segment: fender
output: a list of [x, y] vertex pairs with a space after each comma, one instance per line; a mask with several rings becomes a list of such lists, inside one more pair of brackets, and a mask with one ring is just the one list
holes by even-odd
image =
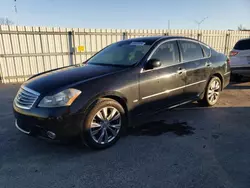
[[131, 124], [131, 119], [127, 102], [127, 98], [121, 93], [117, 91], [108, 91], [106, 92], [100, 93], [96, 95], [90, 99], [88, 101], [85, 105], [83, 105], [79, 113], [80, 114], [84, 115], [84, 118], [87, 113], [85, 113], [101, 99], [104, 98], [110, 98], [116, 101], [122, 105], [125, 111], [127, 118], [127, 122], [128, 128]]
[[116, 102], [122, 103], [121, 105], [123, 106], [125, 111], [128, 112], [127, 99], [122, 93], [115, 91], [108, 91], [100, 93], [99, 93], [88, 100], [87, 100], [88, 102], [82, 106], [81, 111], [80, 113], [84, 113], [85, 112], [99, 100], [99, 99], [104, 98], [108, 98], [115, 99], [113, 100], [120, 99]]
[[[213, 76], [215, 76], [219, 77], [222, 83], [221, 83], [223, 86], [224, 80], [224, 78], [220, 72], [216, 71], [215, 73], [215, 71], [211, 73], [208, 79], [205, 87], [203, 92], [199, 95], [199, 98], [202, 99], [203, 98], [205, 93], [205, 89], [207, 88], [210, 81]], [[221, 90], [224, 88], [222, 86]]]

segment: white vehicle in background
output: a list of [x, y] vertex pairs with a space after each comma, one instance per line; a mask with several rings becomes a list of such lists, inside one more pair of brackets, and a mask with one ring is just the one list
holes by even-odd
[[232, 75], [232, 78], [236, 81], [240, 81], [244, 76], [246, 77], [250, 77], [250, 38], [246, 38], [248, 39], [242, 39], [238, 41], [235, 45], [233, 49], [230, 53], [230, 63]]

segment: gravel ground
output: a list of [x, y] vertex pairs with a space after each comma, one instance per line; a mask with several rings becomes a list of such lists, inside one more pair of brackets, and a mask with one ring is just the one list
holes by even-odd
[[130, 130], [128, 135], [120, 140], [115, 146], [103, 151], [94, 151], [81, 147], [76, 144], [66, 145], [51, 143], [24, 135], [15, 128], [12, 110], [12, 101], [19, 85], [0, 85], [0, 188], [33, 188], [56, 187], [60, 188], [87, 187], [115, 187], [125, 188], [129, 187], [158, 188], [162, 187], [167, 188], [246, 188], [250, 187], [250, 139], [250, 126], [249, 122], [250, 104], [250, 81], [239, 84], [231, 84], [222, 94], [218, 105], [212, 108], [201, 108], [194, 104], [190, 104], [171, 111], [167, 111], [149, 118], [147, 124], [140, 128]]

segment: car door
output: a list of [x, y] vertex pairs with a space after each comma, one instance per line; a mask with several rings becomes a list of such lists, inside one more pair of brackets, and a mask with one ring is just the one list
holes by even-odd
[[186, 85], [184, 89], [184, 93], [187, 99], [188, 98], [194, 98], [196, 97], [203, 92], [206, 86], [206, 84], [210, 74], [212, 65], [209, 58], [210, 54], [209, 55], [209, 56], [205, 54], [199, 42], [188, 40], [179, 40], [178, 42], [180, 47], [182, 59], [182, 61], [185, 65], [186, 71], [187, 80], [186, 78]]
[[140, 74], [140, 81], [139, 85], [140, 95], [140, 100], [141, 112], [149, 111], [158, 110], [165, 107], [173, 105], [177, 103], [183, 99], [183, 89], [185, 86], [185, 82], [186, 76], [184, 64], [180, 64], [180, 55], [176, 39], [175, 41], [165, 41], [158, 45], [149, 57], [148, 60], [153, 59], [159, 59], [162, 65], [158, 68], [147, 70], [143, 69]]

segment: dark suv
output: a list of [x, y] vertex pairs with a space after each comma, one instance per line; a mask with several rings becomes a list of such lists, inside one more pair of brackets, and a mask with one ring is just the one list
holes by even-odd
[[148, 114], [159, 110], [172, 108], [193, 101], [198, 101], [204, 105], [211, 106], [217, 103], [221, 90], [228, 85], [230, 78], [230, 69], [227, 57], [222, 54], [217, 52], [205, 44], [193, 39], [181, 37], [170, 37], [151, 37], [131, 39], [118, 42], [107, 47], [102, 50], [83, 64], [71, 66], [49, 71], [34, 76], [24, 83], [18, 92], [13, 104], [16, 120], [15, 124], [18, 129], [26, 134], [42, 136], [51, 139], [60, 139], [80, 135], [85, 144], [93, 148], [105, 148], [115, 143], [126, 128], [132, 124], [134, 120], [145, 118]]

